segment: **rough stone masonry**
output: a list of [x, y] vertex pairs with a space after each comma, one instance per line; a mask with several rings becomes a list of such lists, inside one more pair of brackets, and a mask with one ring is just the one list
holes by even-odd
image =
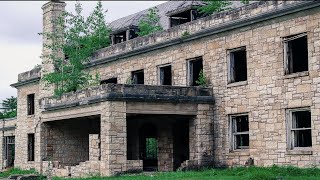
[[[75, 92], [65, 94], [58, 98], [52, 97], [54, 88], [46, 88], [41, 80], [42, 75], [53, 70], [54, 65], [44, 59], [42, 67], [20, 74], [17, 83], [11, 85], [18, 89], [18, 115], [16, 120], [3, 121], [2, 132], [3, 149], [0, 160], [2, 169], [9, 166], [8, 161], [12, 155], [10, 149], [13, 136], [15, 148], [14, 166], [24, 169], [34, 168], [44, 174], [63, 176], [86, 176], [97, 174], [108, 176], [131, 171], [148, 171], [152, 170], [171, 171], [181, 168], [216, 167], [226, 167], [252, 165], [262, 166], [281, 165], [292, 165], [300, 167], [320, 166], [320, 160], [320, 92], [320, 1], [261, 1], [191, 21], [145, 37], [137, 37], [99, 50], [86, 66], [88, 72], [100, 74], [102, 80], [117, 79], [117, 84], [104, 84]], [[51, 21], [64, 11], [65, 2], [51, 1], [43, 5], [43, 32], [50, 32], [56, 30]], [[208, 88], [195, 86], [194, 82], [199, 76], [198, 72], [202, 69], [209, 82]], [[144, 84], [126, 84], [128, 78]], [[163, 85], [164, 79], [172, 79], [171, 84]], [[50, 50], [43, 47], [43, 54], [51, 54]]]

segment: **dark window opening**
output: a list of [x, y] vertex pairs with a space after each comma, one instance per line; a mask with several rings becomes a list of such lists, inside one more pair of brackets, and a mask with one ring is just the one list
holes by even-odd
[[311, 112], [309, 111], [294, 111], [296, 112], [292, 112], [292, 127], [291, 131], [292, 131], [293, 144], [294, 146], [292, 147], [311, 147], [312, 145], [311, 126]]
[[127, 39], [126, 35], [126, 31], [121, 32], [116, 34], [114, 34], [114, 44], [120, 43], [126, 41]]
[[29, 115], [33, 115], [35, 111], [35, 106], [34, 101], [35, 95], [33, 94], [29, 94], [27, 97], [27, 114]]
[[129, 31], [129, 39], [133, 39], [137, 37], [138, 37], [137, 31], [139, 31], [137, 29], [133, 29]]
[[199, 13], [195, 10], [189, 10], [176, 14], [170, 16], [170, 26], [172, 27], [189, 22], [190, 22], [199, 18], [200, 17], [201, 17]]
[[232, 126], [233, 144], [233, 148], [236, 149], [247, 149], [249, 146], [249, 126], [248, 115], [241, 115], [237, 116], [234, 116], [231, 118], [232, 122]]
[[144, 71], [142, 70], [138, 70], [140, 71], [136, 71], [132, 72], [132, 80], [133, 84], [144, 84]]
[[230, 56], [229, 71], [229, 83], [239, 82], [242, 81], [246, 81], [247, 79], [247, 63], [246, 50], [245, 48], [241, 48], [241, 49], [230, 52]]
[[109, 83], [117, 84], [117, 78], [108, 78], [110, 79], [103, 80], [99, 83], [101, 84], [111, 84]]
[[286, 69], [286, 74], [296, 73], [299, 72], [308, 71], [308, 52], [307, 37], [305, 34], [301, 34], [303, 35], [300, 35], [288, 38], [285, 41], [285, 57], [286, 65], [285, 63]]
[[171, 65], [167, 65], [169, 66], [164, 66], [159, 68], [160, 72], [160, 85], [172, 85], [172, 78]]
[[193, 60], [190, 60], [189, 63], [189, 85], [192, 86], [196, 86], [199, 85], [195, 82], [199, 79], [199, 76], [202, 69], [203, 71], [203, 62], [202, 57], [200, 57]]
[[34, 140], [35, 142], [35, 138], [34, 134], [28, 134], [28, 161], [34, 161], [34, 156], [35, 150], [34, 152], [35, 145]]

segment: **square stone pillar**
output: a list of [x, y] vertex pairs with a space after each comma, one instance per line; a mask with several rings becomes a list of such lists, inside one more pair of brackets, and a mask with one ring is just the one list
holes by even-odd
[[111, 102], [104, 102], [102, 107], [101, 114], [101, 176], [109, 176], [117, 174], [117, 173], [126, 171], [127, 155], [127, 142], [126, 111], [126, 102], [118, 102], [115, 101]]
[[203, 166], [209, 166], [213, 165], [214, 158], [214, 153], [213, 151], [214, 147], [213, 141], [214, 137], [213, 124], [213, 109], [212, 105], [204, 104], [199, 104], [198, 107], [198, 111], [197, 115], [194, 120], [190, 122], [189, 134], [190, 142], [189, 140], [190, 154], [190, 160], [193, 160], [197, 163], [192, 163], [192, 164], [200, 167]]
[[100, 141], [99, 134], [89, 134], [89, 160], [92, 161], [99, 161], [100, 159]]
[[159, 128], [158, 141], [158, 170], [161, 171], [173, 171], [173, 160], [174, 162], [173, 155], [173, 140], [172, 127], [171, 125], [169, 126], [162, 126]]

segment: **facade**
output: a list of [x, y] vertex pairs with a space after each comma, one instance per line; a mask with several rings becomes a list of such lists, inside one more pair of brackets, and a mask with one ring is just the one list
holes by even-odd
[[[42, 75], [54, 69], [52, 64], [46, 62], [39, 68], [19, 74], [18, 82], [12, 85], [18, 89], [18, 116], [15, 122], [15, 155], [14, 166], [25, 169], [34, 168], [42, 173], [61, 176], [112, 175], [124, 172], [149, 170], [169, 171], [186, 168], [195, 168], [204, 166], [223, 167], [254, 165], [260, 166], [283, 165], [292, 165], [301, 167], [320, 166], [319, 120], [320, 116], [320, 73], [320, 36], [320, 1], [261, 1], [171, 27], [163, 31], [148, 36], [115, 42], [112, 46], [99, 50], [86, 66], [88, 72], [99, 73], [103, 81], [101, 86], [94, 87], [63, 95], [59, 98], [52, 97], [53, 89], [45, 86], [41, 79]], [[45, 32], [55, 30], [51, 20], [64, 11], [65, 2], [48, 2], [43, 7], [43, 27]], [[208, 88], [196, 86], [196, 82], [202, 69], [210, 83]], [[42, 53], [49, 54], [49, 50], [44, 48]], [[129, 78], [134, 84], [126, 83]], [[173, 16], [172, 11], [166, 15]], [[1, 157], [3, 169], [5, 164]]]

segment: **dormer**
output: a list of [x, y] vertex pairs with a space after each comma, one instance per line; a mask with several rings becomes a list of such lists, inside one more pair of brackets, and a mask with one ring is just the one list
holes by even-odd
[[138, 27], [136, 26], [131, 26], [129, 27], [120, 29], [113, 31], [112, 31], [110, 36], [112, 44], [116, 44], [138, 37], [137, 33], [138, 29]]

